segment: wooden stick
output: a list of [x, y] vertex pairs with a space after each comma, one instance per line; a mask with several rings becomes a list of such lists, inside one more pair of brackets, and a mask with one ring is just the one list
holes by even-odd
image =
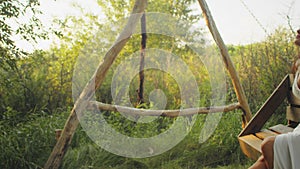
[[252, 116], [252, 114], [250, 110], [248, 102], [236, 71], [234, 66], [231, 60], [229, 55], [228, 50], [216, 26], [210, 11], [205, 0], [198, 0], [198, 1], [203, 12], [204, 17], [206, 21], [206, 23], [214, 39], [220, 50], [225, 66], [229, 73], [232, 80], [232, 81], [237, 98], [239, 102], [244, 113], [243, 118], [243, 127], [245, 127], [247, 123], [251, 120]]
[[144, 102], [144, 75], [145, 57], [145, 53], [147, 39], [146, 28], [146, 15], [144, 11], [142, 18], [141, 16], [141, 34], [142, 38], [141, 43], [140, 62], [139, 75], [140, 81], [138, 93], [138, 104], [143, 104]]
[[102, 103], [101, 102], [91, 101], [88, 106], [87, 109], [89, 110], [98, 109], [107, 111], [111, 111], [124, 113], [129, 115], [140, 116], [155, 116], [172, 117], [185, 116], [189, 116], [197, 114], [204, 114], [222, 112], [227, 112], [240, 108], [240, 104], [238, 103], [234, 103], [229, 105], [223, 106], [206, 107], [194, 108], [183, 109], [169, 110], [158, 110], [144, 109], [140, 109], [122, 106]]
[[70, 145], [73, 135], [79, 123], [78, 119], [76, 114], [81, 114], [83, 110], [85, 110], [87, 105], [89, 101], [93, 96], [95, 91], [102, 83], [108, 70], [119, 53], [131, 36], [146, 6], [146, 0], [136, 0], [132, 13], [133, 14], [129, 19], [127, 24], [118, 38], [115, 43], [106, 54], [102, 63], [98, 67], [93, 76], [84, 89], [80, 95], [73, 108], [67, 120], [61, 135], [55, 146], [44, 167], [46, 169], [57, 169], [60, 165], [69, 145]]

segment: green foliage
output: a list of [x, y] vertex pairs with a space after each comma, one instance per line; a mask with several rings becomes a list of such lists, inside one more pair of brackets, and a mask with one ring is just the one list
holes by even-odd
[[295, 38], [291, 31], [284, 28], [278, 28], [275, 32], [268, 37], [265, 41], [259, 43], [242, 46], [230, 47], [229, 50], [232, 56], [232, 59], [235, 64], [243, 85], [252, 111], [255, 112], [270, 95], [272, 92], [282, 80], [286, 74], [290, 73], [292, 65], [297, 53], [296, 48], [293, 42]]
[[[176, 0], [171, 3], [164, 3], [163, 1], [153, 0], [148, 0], [146, 12], [155, 12], [166, 13], [170, 14], [175, 17], [179, 17], [184, 20], [192, 21], [193, 22], [198, 20], [199, 16], [192, 14], [192, 9], [191, 11], [190, 7], [194, 2], [195, 4], [195, 0]], [[102, 8], [106, 16], [109, 21], [115, 21], [123, 17], [128, 17], [134, 4], [134, 1], [130, 1], [128, 0], [124, 1], [120, 0], [115, 1], [111, 0], [108, 1], [98, 0], [98, 3]]]
[[[37, 39], [46, 39], [49, 32], [45, 30], [38, 17], [43, 12], [39, 10], [39, 1], [37, 0], [24, 1], [2, 0], [0, 3], [0, 75], [0, 112], [7, 111], [8, 107], [21, 112], [27, 112], [36, 109], [35, 101], [42, 98], [30, 97], [35, 95], [35, 94], [32, 88], [36, 89], [39, 83], [32, 83], [31, 75], [32, 69], [23, 62], [28, 55], [29, 54], [16, 46], [14, 39], [18, 38], [32, 43], [36, 43]], [[35, 64], [38, 65], [39, 61]], [[24, 65], [25, 69], [22, 69]], [[37, 85], [34, 87], [31, 85]], [[43, 105], [39, 105], [40, 108]]]
[[[0, 60], [0, 67], [8, 66], [12, 69], [16, 69], [15, 64], [15, 59], [21, 56], [24, 56], [25, 52], [18, 48], [15, 44], [13, 37], [17, 36], [27, 41], [35, 42], [39, 38], [43, 38], [43, 39], [47, 38], [48, 32], [43, 29], [43, 26], [37, 16], [42, 13], [39, 9], [39, 0], [22, 1], [6, 0], [1, 0], [0, 3], [0, 51], [2, 54]], [[19, 20], [22, 16], [26, 21], [22, 22]]]
[[[4, 70], [0, 68], [1, 80], [2, 84], [0, 88], [1, 92], [0, 99], [1, 106], [0, 111], [5, 111], [7, 107], [10, 107], [17, 111], [22, 112], [25, 114], [39, 110], [44, 110], [48, 112], [53, 112], [54, 106], [55, 109], [60, 108], [66, 108], [67, 106], [71, 106], [70, 93], [71, 80], [71, 76], [72, 68], [68, 68], [62, 64], [60, 59], [56, 61], [55, 54], [51, 55], [45, 52], [37, 51], [29, 56], [30, 57], [20, 59], [16, 62], [17, 70], [17, 75], [15, 71], [10, 69], [8, 70]], [[67, 64], [72, 67], [72, 64], [68, 63]]]
[[9, 110], [4, 113], [4, 118], [0, 122], [0, 150], [1, 148], [0, 159], [1, 160], [0, 167], [3, 168], [42, 168], [50, 153], [55, 143], [55, 139], [54, 130], [58, 128], [62, 128], [66, 117], [67, 113], [56, 114], [49, 116], [42, 112], [38, 114], [32, 114], [29, 116], [24, 117], [15, 111]]

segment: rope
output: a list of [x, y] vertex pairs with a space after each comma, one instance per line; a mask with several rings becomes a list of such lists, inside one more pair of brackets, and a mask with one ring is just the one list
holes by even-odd
[[259, 20], [250, 9], [246, 3], [242, 0], [240, 0], [240, 1], [246, 9], [254, 19], [257, 23], [262, 29], [265, 33], [267, 36], [268, 34], [268, 33], [266, 29], [261, 23]]

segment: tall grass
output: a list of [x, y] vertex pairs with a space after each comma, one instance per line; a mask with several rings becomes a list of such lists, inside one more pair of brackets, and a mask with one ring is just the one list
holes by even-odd
[[[251, 163], [242, 153], [240, 150], [237, 138], [238, 133], [241, 131], [241, 113], [238, 111], [224, 114], [216, 130], [209, 140], [201, 144], [199, 142], [199, 136], [205, 117], [204, 115], [200, 115], [190, 133], [176, 146], [170, 150], [157, 156], [139, 159], [133, 159], [118, 156], [108, 152], [99, 147], [88, 137], [83, 129], [79, 127], [76, 132], [62, 164], [62, 168], [70, 169], [79, 168], [85, 169], [90, 168], [112, 168], [116, 169], [148, 168], [181, 168], [220, 168], [220, 166], [232, 166], [240, 168], [247, 166]], [[56, 142], [55, 137], [54, 130], [58, 128], [62, 128], [69, 112], [64, 113], [56, 113], [52, 115], [44, 114], [31, 116], [27, 121], [13, 125], [6, 123], [8, 121], [1, 121], [0, 126], [1, 131], [0, 144], [1, 149], [0, 158], [1, 163], [0, 168], [42, 168]]]
[[65, 120], [67, 116], [67, 113], [55, 114], [51, 115], [47, 115], [43, 113], [37, 114], [33, 114], [27, 117], [20, 117], [13, 115], [16, 113], [12, 110], [9, 112], [5, 112], [6, 116], [6, 119], [0, 121], [0, 151], [1, 149], [0, 158], [0, 168], [42, 168], [52, 149], [55, 144], [55, 138], [54, 131], [58, 128], [62, 128]]
[[[220, 166], [225, 166], [229, 165], [241, 168], [248, 166], [251, 162], [241, 152], [237, 138], [238, 133], [241, 131], [241, 113], [238, 111], [229, 113], [223, 115], [223, 117], [216, 130], [209, 140], [201, 144], [199, 142], [199, 135], [205, 116], [201, 115], [203, 117], [198, 118], [194, 127], [185, 139], [172, 149], [160, 155], [152, 157], [139, 159], [133, 159], [117, 156], [106, 151], [97, 146], [91, 141], [87, 139], [81, 142], [77, 142], [77, 146], [71, 147], [65, 157], [62, 168], [112, 168], [116, 169], [121, 168], [186, 168], [217, 168]], [[80, 137], [88, 137], [82, 132], [77, 132], [75, 138], [81, 135]]]

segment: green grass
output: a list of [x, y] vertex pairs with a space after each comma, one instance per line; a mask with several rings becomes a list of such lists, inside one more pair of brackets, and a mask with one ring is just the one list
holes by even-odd
[[[237, 138], [238, 133], [241, 131], [241, 114], [236, 112], [232, 112], [223, 115], [222, 119], [217, 129], [207, 142], [200, 144], [199, 141], [199, 136], [200, 130], [203, 124], [203, 118], [199, 118], [194, 127], [187, 137], [185, 139], [172, 149], [160, 155], [152, 157], [140, 159], [131, 159], [114, 155], [100, 148], [90, 141], [78, 142], [79, 144], [69, 149], [64, 159], [63, 166], [62, 168], [112, 168], [117, 169], [122, 168], [161, 168], [169, 169], [208, 168], [248, 168], [253, 161], [247, 159], [241, 151], [239, 145]], [[80, 137], [86, 137], [83, 131]], [[78, 133], [81, 131], [77, 131], [77, 137], [75, 134], [75, 139], [78, 138]]]
[[[241, 151], [238, 143], [237, 136], [241, 129], [241, 115], [238, 111], [224, 114], [221, 121], [213, 135], [205, 142], [199, 144], [199, 134], [202, 127], [205, 116], [200, 116], [189, 134], [176, 146], [170, 150], [157, 156], [146, 158], [136, 159], [121, 157], [108, 152], [97, 146], [86, 134], [80, 126], [74, 136], [71, 144], [64, 158], [61, 168], [70, 169], [90, 169], [88, 168], [103, 169], [110, 168], [115, 169], [150, 168], [174, 169], [215, 168], [248, 168], [253, 162], [245, 157]], [[2, 120], [0, 124], [1, 134], [0, 141], [1, 153], [0, 158], [1, 164], [0, 168], [42, 168], [55, 144], [55, 137], [54, 130], [58, 128], [62, 128], [69, 112], [65, 113], [58, 113], [51, 115], [42, 115], [34, 117], [27, 121], [10, 126]]]
[[[15, 117], [13, 112], [6, 112], [6, 117], [0, 121], [0, 151], [1, 149], [0, 158], [0, 168], [42, 168], [50, 153], [55, 143], [54, 130], [58, 128], [62, 128], [65, 120], [68, 114], [66, 113], [56, 114], [50, 115], [42, 114], [33, 114], [27, 117], [19, 117], [17, 114]], [[9, 120], [6, 119], [9, 117]], [[15, 123], [11, 122], [15, 121]]]

